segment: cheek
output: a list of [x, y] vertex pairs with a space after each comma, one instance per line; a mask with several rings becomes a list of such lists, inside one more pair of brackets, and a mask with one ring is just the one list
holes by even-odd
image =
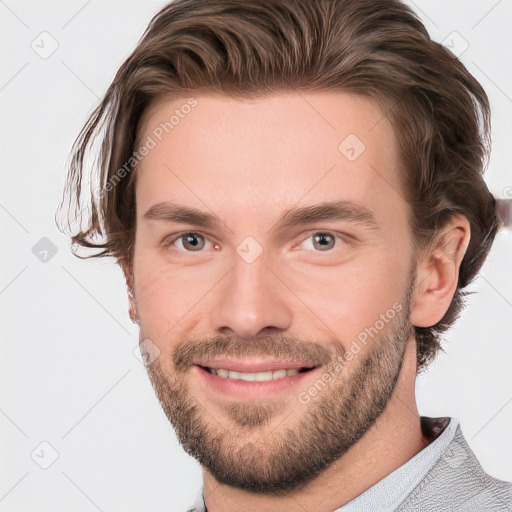
[[[272, 266], [287, 286], [277, 285], [266, 292], [270, 294], [281, 294], [280, 299], [287, 302], [296, 314], [289, 330], [300, 332], [311, 332], [312, 328], [333, 336], [345, 347], [362, 332], [376, 324], [397, 301], [401, 300], [404, 292], [401, 276], [406, 274], [404, 262], [398, 261], [396, 254], [392, 255], [381, 247], [375, 247], [362, 252], [358, 257], [337, 266], [293, 265], [285, 264]], [[215, 286], [230, 267], [225, 262], [220, 265], [208, 264], [187, 266], [172, 264], [150, 250], [136, 252], [134, 267], [137, 307], [143, 335], [157, 344], [162, 352], [171, 353], [180, 342], [190, 336], [214, 334], [209, 323], [209, 313], [221, 297], [216, 296], [219, 288]]]
[[348, 344], [362, 332], [376, 324], [383, 314], [390, 313], [394, 314], [393, 305], [402, 299], [403, 292], [400, 275], [396, 273], [398, 265], [390, 258], [386, 259], [381, 251], [378, 258], [362, 257], [360, 261], [352, 261], [349, 265], [330, 269], [316, 269], [307, 275], [288, 275], [291, 288], [299, 299], [297, 306], [303, 309], [303, 314], [322, 330], [327, 329], [336, 336], [343, 345]]
[[212, 279], [207, 277], [196, 268], [190, 267], [186, 269], [171, 265], [156, 258], [143, 256], [136, 259], [134, 265], [135, 286], [137, 309], [140, 319], [140, 323], [142, 334], [158, 345], [161, 350], [168, 350], [189, 334], [191, 327], [198, 319], [201, 301], [212, 287]]

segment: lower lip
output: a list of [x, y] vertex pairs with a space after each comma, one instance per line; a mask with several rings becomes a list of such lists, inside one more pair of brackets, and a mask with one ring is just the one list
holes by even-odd
[[195, 365], [191, 368], [192, 372], [198, 375], [199, 379], [203, 381], [209, 389], [215, 391], [233, 398], [241, 399], [256, 400], [267, 399], [291, 389], [294, 389], [297, 393], [305, 389], [305, 380], [309, 379], [312, 375], [321, 369], [317, 368], [291, 376], [268, 381], [246, 381], [238, 379], [226, 378], [211, 374], [209, 371], [200, 366]]

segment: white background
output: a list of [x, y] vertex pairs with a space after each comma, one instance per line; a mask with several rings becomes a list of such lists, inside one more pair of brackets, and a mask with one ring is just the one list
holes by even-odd
[[[69, 1], [65, 2], [0, 0], [0, 34], [3, 54], [0, 72], [1, 140], [0, 222], [2, 227], [0, 288], [1, 344], [0, 427], [1, 431], [0, 512], [31, 511], [185, 511], [201, 484], [199, 467], [180, 447], [154, 395], [142, 364], [132, 355], [137, 343], [137, 330], [128, 317], [124, 283], [119, 269], [109, 260], [80, 261], [69, 253], [69, 241], [55, 229], [54, 214], [60, 198], [70, 148], [81, 126], [107, 88], [119, 66], [131, 52], [153, 14], [165, 4], [159, 1]], [[466, 311], [448, 335], [449, 343], [429, 372], [418, 380], [418, 400], [421, 415], [458, 417], [467, 440], [489, 474], [512, 481], [512, 272], [512, 231], [499, 234]], [[433, 38], [441, 42], [455, 30], [470, 45], [460, 58], [482, 84], [492, 101], [494, 152], [486, 180], [496, 196], [512, 195], [512, 73], [510, 63], [512, 44], [512, 0], [447, 1], [418, 0], [410, 3], [420, 14]], [[56, 52], [43, 60], [30, 45], [45, 30], [59, 43]], [[32, 252], [33, 246], [45, 236], [57, 247], [57, 253], [44, 264]], [[52, 449], [59, 453], [56, 461], [46, 470], [37, 465], [51, 462]]]

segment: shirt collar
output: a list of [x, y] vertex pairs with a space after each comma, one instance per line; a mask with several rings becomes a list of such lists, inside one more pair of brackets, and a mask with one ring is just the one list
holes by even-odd
[[[360, 495], [334, 512], [381, 512], [394, 511], [420, 482], [446, 450], [460, 428], [458, 419], [446, 417], [432, 418], [422, 416], [421, 421], [421, 427], [423, 434], [432, 440], [430, 444], [401, 466]], [[196, 498], [194, 505], [186, 512], [207, 512], [203, 495], [203, 489], [201, 489]]]
[[460, 427], [458, 418], [437, 418], [421, 417], [421, 426], [423, 433], [433, 441], [404, 464], [348, 503], [334, 512], [382, 512], [395, 511], [411, 492], [421, 481], [448, 448]]

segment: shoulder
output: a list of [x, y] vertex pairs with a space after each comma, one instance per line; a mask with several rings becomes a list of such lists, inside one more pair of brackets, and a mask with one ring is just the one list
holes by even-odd
[[457, 430], [453, 439], [438, 460], [424, 478], [413, 490], [398, 510], [403, 511], [410, 511], [414, 510], [431, 511], [443, 510], [474, 511], [512, 512], [512, 483], [499, 480], [489, 475], [484, 471], [464, 437], [458, 425]]

